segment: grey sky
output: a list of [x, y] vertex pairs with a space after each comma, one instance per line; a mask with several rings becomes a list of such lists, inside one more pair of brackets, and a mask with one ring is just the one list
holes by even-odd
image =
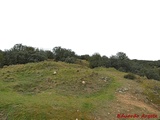
[[132, 59], [158, 60], [160, 57], [159, 51], [160, 51], [159, 43], [160, 39], [160, 0], [78, 0], [25, 0], [0, 0], [0, 49], [2, 50], [6, 49], [10, 49], [14, 44], [21, 43], [25, 45], [29, 45], [35, 47], [52, 50], [51, 49], [56, 46], [61, 46], [65, 48], [70, 48], [78, 54], [88, 54], [92, 55], [93, 53], [97, 52], [103, 55], [109, 56], [114, 55], [118, 52], [124, 52]]

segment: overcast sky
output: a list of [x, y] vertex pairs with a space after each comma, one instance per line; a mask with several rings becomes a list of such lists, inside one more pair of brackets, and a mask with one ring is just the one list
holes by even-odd
[[89, 54], [91, 55], [96, 52], [109, 57], [116, 54], [118, 52], [125, 52], [130, 59], [156, 60], [160, 60], [160, 49], [159, 45], [160, 39], [160, 0], [0, 0], [0, 50], [9, 49], [14, 45], [18, 43], [35, 47], [51, 50], [53, 47], [58, 46], [71, 49], [80, 55], [85, 54]]

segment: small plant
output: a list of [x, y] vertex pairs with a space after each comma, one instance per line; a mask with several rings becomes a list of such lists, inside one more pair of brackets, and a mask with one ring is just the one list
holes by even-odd
[[133, 80], [137, 78], [136, 77], [133, 73], [129, 73], [125, 75], [124, 74], [124, 78]]
[[67, 57], [65, 60], [66, 63], [75, 63], [76, 62], [76, 58], [72, 57]]

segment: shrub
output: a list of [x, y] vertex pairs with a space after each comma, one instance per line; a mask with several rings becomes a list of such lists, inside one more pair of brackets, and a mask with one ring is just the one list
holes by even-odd
[[76, 62], [76, 58], [72, 57], [67, 57], [64, 62], [69, 63], [75, 63]]
[[151, 79], [160, 80], [160, 76], [157, 71], [150, 69], [148, 70], [147, 70], [145, 74], [148, 79]]
[[133, 80], [137, 78], [136, 77], [133, 73], [129, 73], [125, 75], [124, 74], [124, 78]]

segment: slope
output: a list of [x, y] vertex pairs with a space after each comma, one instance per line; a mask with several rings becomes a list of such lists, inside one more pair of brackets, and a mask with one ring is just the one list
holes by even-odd
[[114, 120], [119, 119], [116, 115], [120, 113], [129, 114], [135, 114], [139, 115], [146, 114], [153, 114], [157, 115], [157, 120], [159, 116], [159, 106], [160, 102], [158, 98], [160, 94], [159, 92], [160, 84], [158, 81], [150, 80], [137, 76], [137, 79], [133, 81], [124, 79], [123, 77], [126, 73], [120, 72], [112, 68], [99, 68], [91, 69], [87, 67], [87, 63], [83, 61], [81, 64], [69, 64], [61, 62], [48, 61], [44, 61], [44, 62], [23, 64], [19, 65], [7, 66], [0, 70], [0, 119], [5, 120], [32, 120], [73, 120]]

